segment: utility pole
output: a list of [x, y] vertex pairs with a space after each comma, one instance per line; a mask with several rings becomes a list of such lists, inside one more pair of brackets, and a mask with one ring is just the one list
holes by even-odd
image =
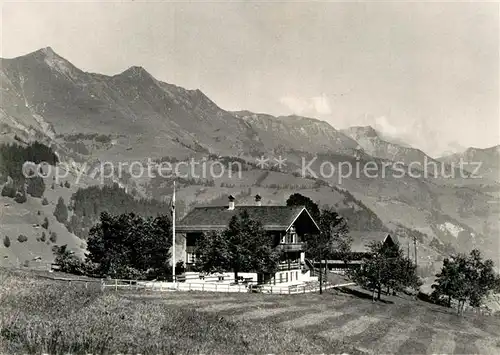
[[417, 242], [416, 237], [413, 237], [414, 245], [414, 254], [415, 262], [415, 266], [417, 266]]
[[319, 280], [320, 286], [319, 290], [321, 295], [322, 293], [322, 282], [323, 284], [322, 275], [322, 263], [321, 265], [322, 258], [322, 253], [320, 248], [319, 263]]
[[410, 242], [408, 239], [407, 250], [407, 255], [408, 261], [406, 271], [406, 276], [407, 282], [408, 282], [410, 278], [409, 275], [410, 265], [409, 263], [411, 262], [410, 255]]
[[175, 191], [176, 187], [174, 179], [173, 186], [173, 192], [171, 205], [172, 223], [172, 280], [175, 284], [176, 280], [176, 261], [175, 254], [176, 240], [175, 223]]

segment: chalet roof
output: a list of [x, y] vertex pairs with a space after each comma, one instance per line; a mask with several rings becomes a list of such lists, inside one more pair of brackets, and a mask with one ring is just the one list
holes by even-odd
[[364, 253], [369, 251], [368, 245], [372, 242], [385, 242], [388, 237], [394, 242], [399, 242], [398, 238], [394, 235], [390, 235], [386, 232], [351, 232], [350, 234], [353, 239], [351, 247], [352, 252]]
[[[193, 230], [206, 231], [223, 229], [227, 227], [232, 217], [244, 211], [248, 213], [250, 218], [258, 221], [262, 223], [263, 227], [267, 230], [286, 231], [299, 216], [303, 213], [310, 215], [304, 206], [242, 206], [240, 205], [231, 210], [226, 206], [216, 206], [196, 207], [183, 218], [179, 223], [176, 229], [178, 231], [191, 231]], [[312, 223], [316, 224], [314, 219]]]

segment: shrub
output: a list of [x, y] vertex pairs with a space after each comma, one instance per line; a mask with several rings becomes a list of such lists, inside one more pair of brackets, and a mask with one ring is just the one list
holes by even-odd
[[66, 188], [70, 188], [70, 183], [67, 181], [65, 181], [64, 185]]
[[6, 248], [9, 248], [11, 244], [10, 238], [7, 236], [5, 236], [3, 240], [3, 243]]
[[55, 185], [53, 182], [51, 185], [51, 189], [54, 190], [55, 189]]
[[38, 214], [40, 217], [41, 213], [39, 209], [37, 212], [37, 216]]
[[42, 242], [45, 242], [46, 240], [46, 233], [44, 232], [42, 232], [42, 234], [40, 238], [41, 243]]
[[102, 134], [95, 137], [95, 141], [101, 143], [107, 143], [111, 142], [111, 137], [103, 134]]
[[56, 243], [57, 241], [57, 235], [56, 233], [52, 231], [50, 234], [50, 238], [49, 239], [52, 243]]
[[44, 197], [42, 201], [42, 205], [48, 205], [48, 201], [46, 197]]
[[71, 251], [67, 248], [67, 244], [59, 247], [57, 246], [53, 246], [53, 252], [55, 255], [55, 263], [60, 266], [60, 271], [64, 272], [78, 275], [82, 275], [86, 273], [85, 267], [85, 263], [73, 254], [75, 253]]
[[29, 239], [26, 236], [21, 234], [22, 235], [19, 235], [17, 239], [19, 243], [23, 243], [27, 241]]

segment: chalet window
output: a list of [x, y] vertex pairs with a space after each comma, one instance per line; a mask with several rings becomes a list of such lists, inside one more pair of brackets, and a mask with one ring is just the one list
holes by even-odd
[[197, 256], [193, 253], [187, 253], [187, 258], [186, 263], [195, 263], [196, 257]]
[[298, 242], [297, 237], [298, 237], [296, 231], [295, 227], [293, 226], [291, 226], [289, 230], [287, 235], [288, 243], [296, 243]]

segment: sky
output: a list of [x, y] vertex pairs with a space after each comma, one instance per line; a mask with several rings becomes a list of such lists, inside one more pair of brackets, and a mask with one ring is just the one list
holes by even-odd
[[2, 12], [0, 57], [13, 58], [48, 46], [82, 70], [112, 75], [122, 72], [132, 65], [142, 66], [157, 79], [191, 89], [198, 88], [224, 109], [235, 110], [244, 109], [276, 115], [296, 114], [325, 120], [338, 129], [356, 125], [371, 125], [389, 138], [395, 137], [436, 156], [469, 146], [485, 148], [500, 143], [499, 98], [499, 5], [494, 3], [424, 2], [337, 2], [313, 1], [291, 2], [219, 1], [175, 2], [112, 1], [16, 2], [2, 0]]

